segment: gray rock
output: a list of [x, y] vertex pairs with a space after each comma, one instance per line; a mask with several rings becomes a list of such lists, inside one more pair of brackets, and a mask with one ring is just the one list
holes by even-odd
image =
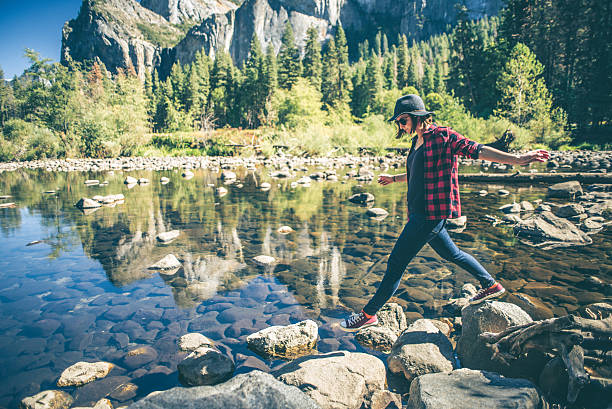
[[364, 401], [367, 408], [374, 391], [385, 389], [385, 366], [381, 360], [371, 355], [362, 353], [354, 353], [346, 351], [337, 351], [325, 354], [303, 357], [289, 363], [273, 373], [279, 380], [289, 385], [296, 386], [305, 392], [323, 408], [360, 408]]
[[374, 326], [359, 330], [355, 335], [355, 340], [363, 346], [371, 348], [375, 350], [387, 353], [390, 352], [399, 335], [391, 328], [384, 326]]
[[172, 230], [167, 232], [159, 233], [156, 237], [158, 241], [165, 243], [167, 243], [173, 240], [179, 236], [181, 231], [177, 230]]
[[446, 227], [452, 229], [457, 229], [465, 227], [467, 222], [467, 217], [465, 216], [460, 216], [460, 217], [452, 219], [446, 219]]
[[592, 243], [592, 239], [584, 232], [580, 230], [572, 223], [556, 216], [552, 212], [543, 211], [520, 221], [514, 227], [514, 233], [518, 235], [534, 241], [535, 245], [561, 246], [562, 245], [584, 245]]
[[358, 193], [360, 194], [355, 194], [349, 197], [348, 200], [353, 203], [360, 204], [366, 204], [370, 202], [374, 202], [375, 198], [371, 193]]
[[275, 408], [298, 409], [320, 409], [320, 406], [304, 393], [294, 386], [289, 386], [277, 380], [273, 376], [257, 370], [248, 373], [238, 375], [226, 382], [212, 386], [203, 386], [186, 388], [178, 387], [160, 392], [155, 392], [128, 407], [128, 409], [157, 409], [161, 408], [170, 409], [201, 408], [214, 409], [268, 409]]
[[272, 265], [277, 261], [274, 257], [266, 255], [260, 255], [255, 257], [252, 259], [256, 262], [255, 263], [261, 266], [268, 266]]
[[542, 408], [542, 400], [535, 385], [528, 380], [520, 379], [506, 378], [496, 373], [463, 368], [448, 373], [439, 373], [422, 375], [412, 382], [410, 389], [410, 397], [407, 405], [407, 409], [472, 409], [476, 408], [497, 409], [509, 409], [513, 408], [536, 409]]
[[81, 198], [75, 205], [77, 208], [82, 209], [90, 209], [102, 207], [100, 203], [92, 199], [86, 198]]
[[138, 183], [138, 179], [135, 178], [131, 176], [127, 176], [125, 180], [124, 179], [124, 184], [134, 184]]
[[443, 372], [452, 370], [454, 357], [452, 345], [449, 340], [430, 320], [424, 319], [419, 319], [413, 323], [402, 333], [393, 346], [392, 350], [387, 360], [389, 370], [395, 373], [403, 373], [405, 378], [409, 381], [420, 375], [433, 372]]
[[385, 209], [379, 208], [371, 208], [366, 211], [366, 213], [369, 217], [380, 218], [385, 218], [389, 214]]
[[149, 269], [156, 270], [170, 270], [178, 268], [182, 265], [173, 254], [169, 254], [163, 258], [156, 263], [149, 267]]
[[24, 398], [20, 403], [20, 408], [25, 409], [66, 409], [70, 407], [73, 402], [73, 398], [65, 392], [57, 390], [46, 390], [33, 396]]
[[313, 320], [306, 320], [299, 323], [286, 326], [274, 326], [266, 328], [250, 335], [246, 339], [249, 348], [264, 357], [294, 358], [309, 352], [315, 346], [318, 336], [318, 326]]
[[185, 385], [191, 386], [212, 385], [225, 381], [232, 376], [235, 368], [233, 361], [213, 348], [201, 347], [191, 353], [181, 362], [178, 365], [179, 380]]
[[500, 207], [499, 210], [507, 214], [510, 213], [519, 213], [521, 210], [521, 205], [518, 203], [510, 203], [512, 204], [507, 204]]
[[528, 201], [522, 201], [520, 202], [521, 210], [524, 211], [534, 211], [534, 207], [532, 203]]
[[402, 308], [399, 304], [395, 303], [386, 303], [377, 313], [377, 317], [379, 322], [379, 326], [384, 326], [389, 328], [393, 330], [398, 335], [407, 328], [407, 323], [405, 314]]
[[199, 333], [191, 333], [183, 335], [179, 339], [178, 344], [180, 351], [190, 352], [194, 351], [199, 348], [204, 346], [208, 347], [212, 347], [214, 344], [212, 340], [203, 335]]
[[559, 207], [555, 209], [554, 214], [559, 217], [566, 218], [579, 215], [585, 213], [585, 209], [582, 205], [574, 203], [570, 203], [572, 204], [567, 204]]
[[567, 182], [560, 183], [549, 186], [548, 191], [548, 195], [551, 197], [564, 198], [568, 198], [572, 199], [579, 196], [583, 195], [583, 189], [578, 181], [569, 181]]
[[227, 170], [225, 171], [223, 171], [221, 175], [221, 180], [225, 181], [236, 180], [237, 177], [235, 173], [231, 171]]
[[491, 370], [502, 373], [505, 368], [500, 364], [491, 360], [492, 352], [478, 336], [484, 332], [500, 332], [511, 326], [532, 322], [531, 317], [517, 305], [509, 303], [494, 301], [486, 301], [480, 304], [467, 306], [462, 312], [462, 332], [457, 343], [457, 352], [461, 360], [462, 366], [477, 369]]
[[158, 355], [157, 351], [148, 345], [135, 348], [129, 351], [125, 356], [123, 360], [123, 365], [128, 368], [132, 369], [136, 369], [141, 367], [157, 359]]
[[114, 366], [112, 363], [104, 362], [97, 362], [93, 363], [85, 362], [79, 362], [65, 369], [60, 376], [59, 380], [57, 382], [57, 387], [76, 386], [80, 386], [98, 379], [103, 378], [107, 375]]

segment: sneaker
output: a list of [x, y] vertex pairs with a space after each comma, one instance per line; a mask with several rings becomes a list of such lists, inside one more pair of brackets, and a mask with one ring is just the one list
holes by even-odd
[[469, 300], [469, 304], [478, 304], [488, 299], [501, 296], [505, 291], [502, 285], [496, 282], [495, 284], [488, 288], [484, 288], [479, 291], [476, 295]]
[[378, 324], [378, 320], [376, 315], [368, 318], [362, 310], [361, 312], [353, 314], [340, 322], [340, 328], [345, 331], [351, 332], [355, 331], [372, 326], [376, 325]]

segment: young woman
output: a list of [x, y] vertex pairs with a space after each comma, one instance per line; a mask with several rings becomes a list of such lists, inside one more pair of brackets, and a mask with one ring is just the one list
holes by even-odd
[[482, 289], [470, 301], [473, 305], [487, 299], [500, 296], [505, 291], [501, 284], [497, 283], [480, 263], [470, 255], [461, 250], [454, 244], [445, 227], [446, 219], [461, 217], [459, 192], [457, 155], [512, 165], [526, 165], [535, 161], [545, 161], [550, 157], [547, 151], [539, 150], [520, 155], [511, 154], [471, 141], [450, 128], [438, 126], [432, 123], [433, 112], [427, 111], [421, 97], [410, 94], [396, 100], [394, 114], [388, 121], [395, 121], [398, 127], [397, 139], [405, 133], [414, 137], [407, 161], [406, 173], [391, 176], [382, 174], [377, 181], [384, 186], [396, 182], [407, 182], [408, 221], [398, 239], [389, 257], [386, 272], [375, 294], [363, 309], [340, 322], [342, 330], [355, 331], [378, 323], [376, 313], [396, 291], [406, 267], [423, 246], [428, 243], [443, 258], [455, 263], [469, 272], [480, 282]]

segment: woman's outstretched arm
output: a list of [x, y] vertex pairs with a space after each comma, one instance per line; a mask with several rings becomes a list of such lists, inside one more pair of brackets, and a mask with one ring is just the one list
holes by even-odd
[[513, 154], [504, 152], [488, 146], [483, 146], [479, 154], [479, 159], [495, 162], [513, 165], [526, 165], [532, 162], [543, 162], [549, 159], [549, 153], [545, 150], [536, 150], [528, 152], [524, 154]]

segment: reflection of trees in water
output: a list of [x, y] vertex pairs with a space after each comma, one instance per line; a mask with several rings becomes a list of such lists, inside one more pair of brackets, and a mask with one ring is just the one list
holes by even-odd
[[244, 268], [246, 265], [234, 259], [224, 259], [214, 255], [195, 256], [189, 252], [183, 255], [183, 266], [174, 277], [167, 279], [168, 284], [172, 287], [173, 295], [178, 306], [186, 308], [190, 308], [199, 303], [213, 297], [221, 290], [229, 290], [237, 287], [243, 282], [234, 273]]
[[[342, 260], [340, 252], [336, 246], [333, 246], [330, 252], [328, 234], [324, 230], [321, 234], [321, 241], [319, 252], [319, 269], [317, 282], [316, 286], [317, 290], [318, 301], [320, 308], [335, 307], [338, 301], [338, 294], [341, 282], [346, 274], [345, 264]], [[326, 292], [326, 282], [330, 290], [329, 305], [327, 304], [328, 299]]]

